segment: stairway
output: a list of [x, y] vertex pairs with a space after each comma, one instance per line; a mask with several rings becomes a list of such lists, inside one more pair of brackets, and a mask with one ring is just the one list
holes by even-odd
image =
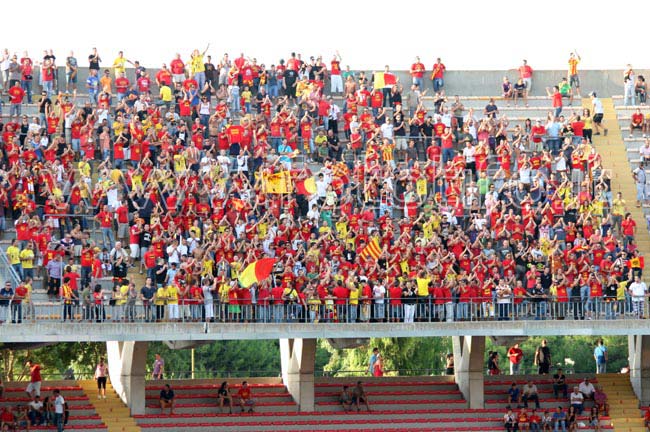
[[[631, 171], [636, 167], [631, 166], [628, 160], [627, 152], [612, 98], [602, 98], [604, 113], [603, 124], [608, 130], [608, 135], [593, 136], [593, 145], [602, 157], [602, 164], [605, 169], [609, 169], [612, 176], [612, 188], [613, 198], [619, 190], [627, 205], [626, 211], [630, 212], [637, 225], [637, 234], [635, 239], [642, 255], [650, 258], [650, 234], [646, 228], [646, 220], [642, 208], [636, 208], [636, 188]], [[583, 107], [591, 109], [591, 101], [585, 98], [582, 102]]]
[[97, 400], [97, 385], [95, 380], [79, 380], [79, 384], [89, 398], [90, 403], [94, 406], [97, 413], [101, 418], [107, 428], [108, 432], [141, 432], [140, 428], [130, 414], [129, 410], [118, 396], [109, 381], [107, 384], [106, 395], [106, 399]]
[[620, 374], [613, 373], [598, 375], [598, 383], [602, 386], [603, 390], [607, 395], [610, 406], [609, 416], [616, 432], [645, 432], [644, 422], [639, 410], [639, 402], [634, 392], [627, 374]]

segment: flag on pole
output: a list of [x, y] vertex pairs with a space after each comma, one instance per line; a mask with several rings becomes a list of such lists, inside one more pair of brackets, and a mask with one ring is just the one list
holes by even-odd
[[247, 288], [256, 283], [258, 283], [270, 276], [271, 273], [276, 260], [275, 258], [263, 258], [248, 265], [240, 275], [238, 279], [239, 283], [242, 287]]
[[311, 195], [316, 193], [317, 189], [315, 181], [313, 177], [310, 177], [304, 180], [300, 180], [296, 182], [296, 192], [301, 195]]
[[381, 255], [382, 250], [380, 246], [377, 238], [373, 238], [364, 248], [360, 253], [360, 256], [365, 260], [371, 257], [377, 260]]

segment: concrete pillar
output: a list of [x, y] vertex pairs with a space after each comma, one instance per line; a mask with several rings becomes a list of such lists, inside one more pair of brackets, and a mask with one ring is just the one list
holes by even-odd
[[650, 336], [646, 335], [630, 335], [628, 338], [629, 362], [630, 368], [630, 380], [635, 393], [642, 406], [650, 405]]
[[454, 365], [455, 379], [463, 396], [468, 402], [470, 409], [480, 409], [484, 408], [484, 369], [485, 336], [458, 336], [452, 338], [454, 355]]
[[280, 339], [280, 347], [282, 371], [282, 379], [293, 399], [298, 405], [301, 412], [315, 411], [314, 373], [315, 365], [316, 339]]
[[146, 361], [148, 342], [118, 341], [108, 341], [107, 346], [108, 367], [111, 383], [118, 395], [122, 400], [130, 409], [132, 415], [141, 414], [145, 414], [145, 387]]

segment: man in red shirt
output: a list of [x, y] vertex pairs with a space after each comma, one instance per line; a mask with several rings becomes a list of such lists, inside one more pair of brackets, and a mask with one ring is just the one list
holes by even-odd
[[170, 66], [172, 77], [174, 83], [182, 83], [185, 79], [185, 66], [181, 58], [180, 54], [177, 53], [175, 59], [171, 61]]
[[16, 84], [10, 88], [9, 87], [8, 93], [10, 101], [10, 116], [20, 117], [21, 113], [22, 103], [25, 95], [25, 91], [21, 88], [19, 84]]
[[122, 100], [125, 96], [128, 89], [130, 85], [130, 81], [125, 77], [124, 73], [120, 73], [119, 77], [115, 80], [116, 89], [118, 102]]
[[410, 72], [412, 77], [412, 84], [418, 86], [418, 89], [421, 90], [423, 89], [423, 77], [425, 70], [425, 65], [421, 62], [419, 57], [416, 57], [414, 62], [411, 66]]
[[627, 248], [628, 242], [633, 241], [636, 233], [636, 223], [632, 217], [630, 213], [626, 213], [625, 218], [621, 223], [621, 226], [624, 237], [624, 247]]
[[30, 373], [30, 382], [26, 389], [26, 391], [30, 398], [33, 400], [35, 396], [40, 396], [41, 382], [42, 381], [41, 374], [41, 366], [33, 361], [34, 360], [29, 359], [26, 363], [26, 367], [29, 367]]
[[524, 59], [522, 65], [518, 69], [519, 75], [521, 79], [522, 79], [526, 86], [526, 93], [530, 94], [532, 87], [532, 79], [533, 71], [531, 67], [527, 64], [527, 60]]
[[245, 412], [245, 407], [248, 407], [248, 412], [252, 414], [255, 404], [255, 399], [252, 398], [251, 394], [251, 390], [248, 385], [247, 381], [243, 381], [237, 395], [240, 402], [241, 412]]
[[333, 58], [331, 62], [331, 70], [330, 74], [331, 86], [331, 93], [343, 92], [343, 84], [341, 72], [341, 57], [337, 51]]
[[560, 92], [559, 86], [555, 86], [551, 89], [547, 87], [546, 90], [548, 96], [552, 101], [552, 106], [555, 110], [554, 115], [556, 118], [559, 117], [563, 107], [562, 96]]
[[110, 212], [108, 206], [104, 204], [102, 211], [95, 216], [95, 220], [99, 221], [101, 229], [102, 235], [102, 245], [108, 249], [111, 250], [115, 242], [113, 231], [113, 213]]
[[440, 58], [437, 58], [436, 62], [433, 66], [431, 76], [433, 83], [434, 92], [439, 92], [444, 85], [444, 73], [446, 70], [446, 66], [442, 63]]
[[640, 108], [637, 108], [636, 112], [632, 114], [631, 118], [629, 138], [633, 138], [633, 133], [634, 129], [638, 129], [642, 131], [644, 139], [646, 137], [646, 133], [647, 125], [645, 121], [644, 116]]
[[172, 74], [167, 68], [166, 64], [163, 64], [161, 70], [156, 73], [155, 79], [156, 83], [159, 87], [163, 85], [170, 86], [171, 88], [172, 80]]
[[508, 349], [507, 355], [509, 359], [510, 367], [510, 375], [518, 375], [520, 370], [521, 361], [523, 358], [523, 352], [520, 348], [518, 342]]

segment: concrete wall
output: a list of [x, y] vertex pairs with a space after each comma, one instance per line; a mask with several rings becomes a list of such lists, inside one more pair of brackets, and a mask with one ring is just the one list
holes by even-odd
[[389, 323], [345, 324], [327, 323], [315, 325], [310, 323], [278, 324], [269, 323], [265, 324], [248, 323], [232, 324], [210, 323], [133, 323], [69, 323], [51, 322], [29, 323], [3, 325], [0, 334], [0, 342], [30, 342], [129, 341], [159, 341], [262, 340], [289, 338], [324, 338], [418, 337], [463, 336], [552, 336], [578, 335], [587, 336], [610, 335], [650, 335], [650, 327], [647, 320], [629, 319], [610, 321], [603, 320], [585, 321], [526, 321], [427, 323]]
[[[517, 70], [456, 71], [448, 70], [445, 76], [445, 90], [447, 95], [478, 96], [500, 95], [503, 77], [508, 76], [510, 80], [514, 82], [518, 76]], [[598, 92], [600, 96], [605, 97], [623, 94], [623, 74], [622, 70], [581, 70], [579, 74], [581, 82], [582, 95], [586, 95], [592, 91]], [[567, 72], [566, 70], [540, 70], [534, 72], [532, 96], [541, 96], [546, 94], [544, 88], [556, 85]], [[89, 69], [85, 66], [79, 70], [77, 87], [80, 93], [87, 93], [85, 84]], [[399, 77], [405, 88], [411, 83], [411, 78], [407, 71], [394, 71]], [[425, 77], [425, 85], [431, 96], [433, 89], [427, 73]], [[59, 67], [59, 77], [62, 83], [65, 84], [65, 68]], [[135, 74], [133, 69], [127, 69], [127, 77], [134, 83]], [[650, 77], [650, 71], [638, 69], [635, 73]], [[158, 69], [148, 69], [153, 83]], [[36, 79], [34, 79], [34, 93], [41, 92]], [[101, 68], [99, 77], [103, 72], [105, 68]], [[112, 67], [110, 75], [114, 78]], [[33, 76], [38, 77], [38, 71]], [[365, 71], [370, 75], [371, 71]]]

